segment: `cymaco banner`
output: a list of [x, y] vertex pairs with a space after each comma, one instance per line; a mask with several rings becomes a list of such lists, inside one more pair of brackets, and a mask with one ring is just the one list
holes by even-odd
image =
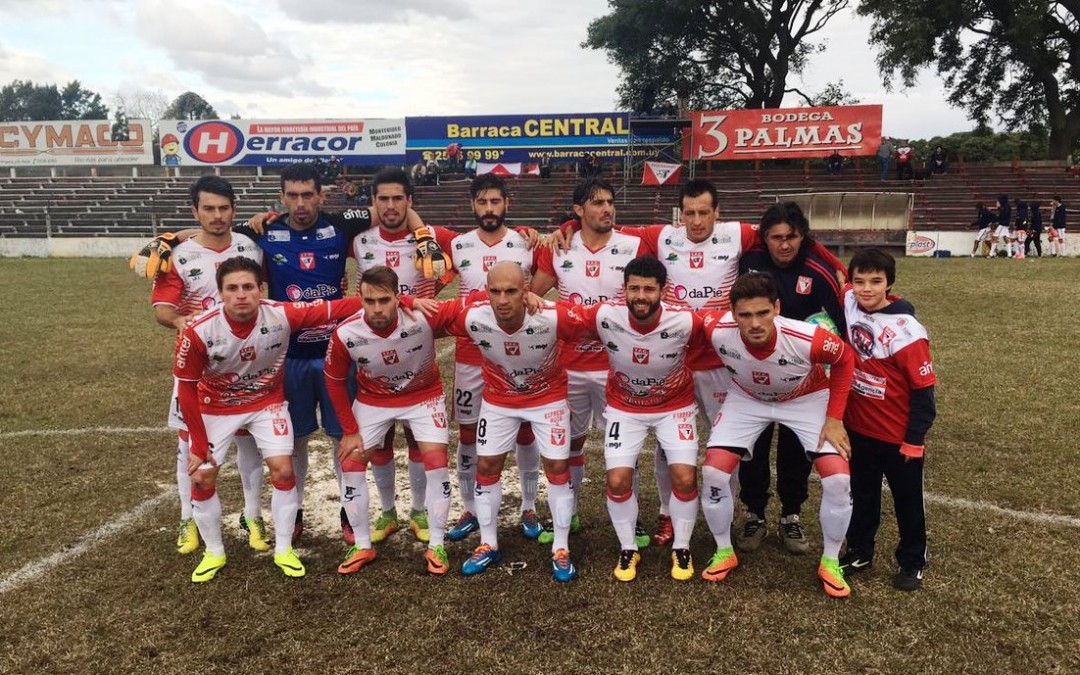
[[150, 125], [147, 120], [130, 120], [128, 130], [129, 140], [112, 140], [112, 123], [106, 120], [0, 122], [0, 166], [128, 165], [153, 164]]
[[[605, 113], [544, 114], [528, 115], [485, 115], [438, 117], [406, 117], [407, 141], [407, 158], [409, 162], [447, 159], [447, 146], [453, 143], [461, 144], [465, 160], [493, 163], [518, 162], [529, 164], [546, 159], [552, 162], [580, 161], [590, 152], [602, 160], [623, 159], [629, 147], [630, 129], [628, 113]], [[634, 136], [634, 156], [646, 156], [654, 151], [648, 144], [671, 143], [675, 135], [654, 134]]]
[[169, 166], [205, 165], [247, 165], [276, 166], [335, 157], [344, 165], [364, 165], [403, 164], [405, 152], [405, 124], [403, 119], [368, 119], [347, 120], [162, 120], [159, 124], [162, 165]]
[[684, 145], [684, 159], [711, 160], [798, 158], [822, 159], [835, 151], [847, 156], [870, 156], [875, 154], [881, 141], [882, 105], [856, 105], [827, 107], [710, 111], [692, 112], [691, 140]]

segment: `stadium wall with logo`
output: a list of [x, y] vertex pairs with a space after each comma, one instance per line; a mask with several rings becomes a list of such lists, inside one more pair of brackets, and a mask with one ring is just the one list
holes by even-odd
[[134, 165], [153, 164], [150, 124], [145, 120], [130, 120], [128, 126], [128, 140], [112, 140], [112, 123], [106, 120], [81, 120], [75, 121], [0, 122], [0, 167]]
[[[906, 255], [916, 257], [933, 257], [938, 251], [949, 251], [952, 257], [970, 256], [974, 240], [975, 233], [971, 231], [909, 231], [907, 234]], [[1067, 240], [1066, 255], [1072, 256], [1078, 255], [1078, 247]], [[1044, 256], [1048, 250], [1048, 236], [1044, 233], [1042, 243]]]

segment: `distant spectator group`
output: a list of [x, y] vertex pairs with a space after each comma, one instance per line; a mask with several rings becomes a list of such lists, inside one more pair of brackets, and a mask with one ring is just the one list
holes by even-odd
[[[876, 153], [876, 157], [879, 163], [881, 172], [881, 180], [888, 180], [890, 166], [895, 164], [896, 180], [909, 180], [926, 178], [945, 174], [948, 169], [948, 161], [946, 152], [941, 145], [936, 146], [934, 150], [926, 161], [924, 170], [917, 170], [917, 157], [914, 149], [908, 141], [894, 141], [887, 137], [883, 137]], [[829, 173], [836, 173], [828, 167], [831, 156], [826, 159], [826, 168]]]

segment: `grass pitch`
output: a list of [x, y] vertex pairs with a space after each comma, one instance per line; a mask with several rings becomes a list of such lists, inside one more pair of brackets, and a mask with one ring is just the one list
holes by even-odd
[[[645, 550], [637, 582], [623, 585], [610, 578], [618, 547], [604, 508], [602, 462], [593, 439], [582, 511], [586, 532], [570, 541], [583, 578], [566, 586], [550, 581], [546, 548], [525, 541], [508, 526], [499, 534], [505, 560], [527, 565], [511, 573], [506, 566], [466, 580], [457, 571], [476, 539], [448, 547], [456, 571], [443, 580], [422, 573], [422, 548], [401, 532], [379, 547], [379, 560], [354, 577], [340, 578], [333, 572], [344, 550], [337, 537], [332, 489], [310, 488], [307, 508], [319, 511], [302, 546], [308, 577], [286, 580], [265, 555], [247, 550], [231, 517], [225, 524], [229, 564], [211, 584], [195, 586], [187, 579], [197, 559], [174, 554], [176, 507], [172, 497], [80, 555], [37, 567], [19, 584], [10, 575], [85, 540], [85, 536], [172, 489], [174, 440], [163, 428], [173, 336], [153, 323], [146, 283], [134, 279], [120, 260], [49, 261], [0, 259], [0, 284], [7, 292], [0, 308], [0, 579], [0, 673], [119, 672], [596, 673], [620, 672], [873, 673], [1072, 673], [1080, 670], [1080, 569], [1074, 562], [1080, 528], [1080, 471], [1075, 377], [1080, 365], [1080, 310], [1071, 297], [1080, 280], [1080, 264], [1072, 260], [902, 260], [897, 291], [913, 300], [930, 333], [939, 380], [939, 417], [928, 441], [927, 480], [931, 559], [922, 592], [901, 595], [890, 587], [896, 532], [887, 506], [874, 569], [852, 579], [853, 597], [844, 603], [827, 599], [813, 575], [820, 546], [815, 486], [804, 510], [812, 554], [799, 558], [784, 554], [774, 534], [722, 585], [671, 581], [667, 551]], [[644, 454], [642, 518], [650, 527], [657, 511], [649, 455]], [[700, 519], [691, 548], [699, 571], [713, 551], [712, 539]], [[236, 475], [226, 475], [221, 491], [227, 512], [240, 505]], [[313, 473], [325, 482], [329, 467], [325, 449], [314, 454]], [[41, 435], [40, 430], [113, 428], [89, 433]], [[511, 523], [517, 498], [507, 495], [503, 508]]]

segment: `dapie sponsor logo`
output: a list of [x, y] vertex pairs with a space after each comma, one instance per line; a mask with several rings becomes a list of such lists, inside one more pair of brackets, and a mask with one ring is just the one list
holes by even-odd
[[326, 298], [334, 295], [338, 293], [338, 288], [327, 284], [321, 283], [313, 287], [303, 288], [294, 284], [287, 286], [285, 290], [287, 297], [292, 301], [296, 302]]

